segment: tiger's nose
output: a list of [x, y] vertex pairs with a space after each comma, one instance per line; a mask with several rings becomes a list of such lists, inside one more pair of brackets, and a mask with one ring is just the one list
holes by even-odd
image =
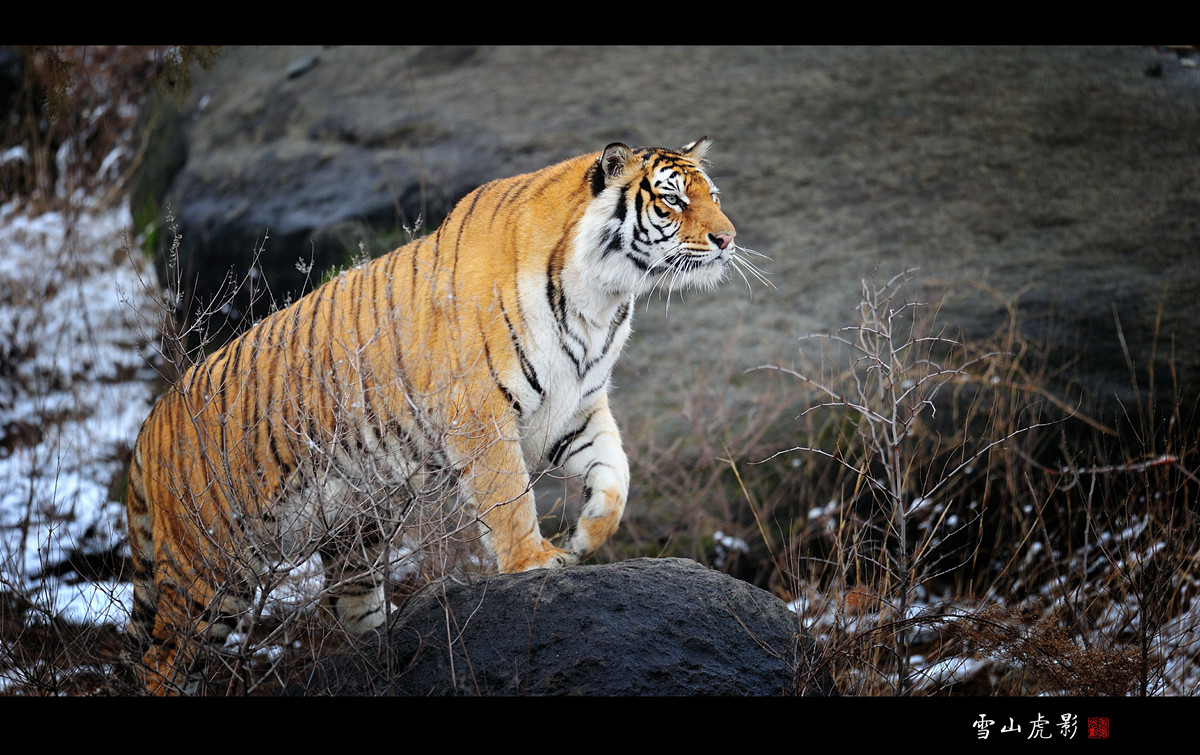
[[736, 233], [734, 231], [711, 234], [709, 235], [722, 251], [732, 244]]

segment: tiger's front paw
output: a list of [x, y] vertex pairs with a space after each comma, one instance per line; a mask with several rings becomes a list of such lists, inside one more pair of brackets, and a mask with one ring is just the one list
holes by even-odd
[[618, 526], [622, 506], [607, 510], [602, 510], [597, 514], [589, 516], [585, 514], [572, 526], [564, 540], [564, 544], [569, 552], [575, 555], [576, 560], [581, 560], [591, 555], [614, 534]]
[[578, 563], [579, 557], [575, 554], [558, 548], [543, 539], [538, 550], [532, 553], [518, 554], [514, 557], [500, 560], [499, 566], [502, 573], [513, 573], [545, 568], [564, 568]]

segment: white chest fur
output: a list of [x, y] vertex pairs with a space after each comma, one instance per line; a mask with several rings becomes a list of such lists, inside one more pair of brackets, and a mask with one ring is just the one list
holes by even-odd
[[548, 296], [545, 276], [528, 276], [519, 282], [522, 315], [526, 324], [525, 336], [520, 343], [537, 380], [532, 382], [524, 374], [512, 375], [508, 382], [517, 388], [514, 392], [521, 407], [520, 429], [523, 453], [531, 471], [553, 451], [554, 445], [583, 422], [597, 403], [606, 397], [612, 370], [631, 331], [633, 299], [606, 300], [589, 313], [579, 306], [582, 297], [564, 285], [563, 306], [555, 307]]

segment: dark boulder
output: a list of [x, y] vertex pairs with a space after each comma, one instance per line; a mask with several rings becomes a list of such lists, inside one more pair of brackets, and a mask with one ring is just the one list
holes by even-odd
[[369, 635], [352, 651], [344, 652], [321, 663], [306, 684], [294, 684], [287, 692], [298, 695], [675, 695], [828, 695], [837, 693], [816, 644], [803, 631], [795, 614], [779, 599], [758, 588], [689, 560], [640, 558], [604, 565], [455, 579], [436, 583], [408, 602], [385, 630]]

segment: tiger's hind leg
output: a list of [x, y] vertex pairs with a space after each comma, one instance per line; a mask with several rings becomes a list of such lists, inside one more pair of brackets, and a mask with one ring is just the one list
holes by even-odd
[[152, 526], [141, 484], [140, 468], [135, 464], [131, 473], [128, 503], [131, 554], [133, 559], [133, 602], [128, 630], [131, 641], [131, 662], [136, 679], [147, 693], [156, 696], [169, 696], [194, 693], [200, 682], [196, 674], [196, 643], [186, 640], [195, 630], [195, 621], [185, 607], [191, 603], [170, 578], [165, 579], [156, 561]]
[[320, 550], [325, 574], [325, 590], [323, 602], [329, 612], [343, 629], [353, 634], [360, 634], [379, 627], [384, 623], [387, 613], [384, 584], [385, 580], [380, 558], [358, 557], [327, 547]]
[[148, 642], [138, 672], [139, 679], [150, 694], [157, 696], [192, 695], [202, 692], [208, 681], [208, 655], [221, 649], [237, 624], [240, 616], [249, 606], [249, 595], [232, 594], [216, 597], [207, 605], [190, 597], [168, 580], [159, 580], [157, 587], [157, 606]]

